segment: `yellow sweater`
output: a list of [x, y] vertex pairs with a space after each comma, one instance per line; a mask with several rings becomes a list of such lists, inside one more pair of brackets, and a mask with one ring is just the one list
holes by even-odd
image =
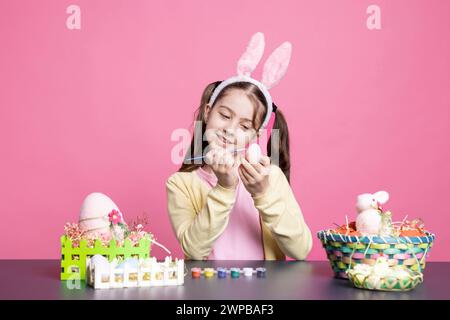
[[[176, 172], [169, 177], [166, 183], [168, 203], [168, 210], [173, 229], [185, 255], [186, 259], [202, 260], [208, 257], [214, 245], [215, 240], [220, 236], [227, 226], [229, 215], [235, 201], [235, 189], [224, 188], [218, 183], [212, 188], [199, 177], [196, 171], [190, 172]], [[253, 197], [254, 203], [260, 214], [265, 260], [284, 260], [286, 256], [299, 260], [304, 260], [312, 248], [312, 237], [309, 229], [305, 222], [299, 205], [282, 170], [277, 165], [271, 165], [269, 180], [269, 187], [265, 194]]]

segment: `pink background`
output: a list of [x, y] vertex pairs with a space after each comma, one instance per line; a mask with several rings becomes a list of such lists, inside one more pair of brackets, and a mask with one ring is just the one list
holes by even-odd
[[[0, 258], [59, 258], [59, 239], [65, 222], [77, 220], [82, 199], [90, 192], [99, 191], [111, 196], [129, 220], [146, 211], [150, 217], [149, 230], [178, 256], [182, 253], [170, 227], [166, 206], [165, 181], [179, 166], [171, 162], [171, 149], [177, 144], [169, 138], [175, 128], [189, 128], [205, 84], [234, 75], [236, 62], [253, 32], [265, 32], [267, 50], [264, 57], [284, 40], [292, 41], [294, 49], [290, 67], [284, 79], [272, 92], [275, 101], [287, 117], [291, 136], [292, 187], [316, 240], [309, 260], [326, 259], [314, 232], [337, 223], [344, 223], [346, 213], [353, 221], [355, 197], [361, 192], [390, 191], [391, 199], [385, 207], [391, 210], [399, 221], [406, 215], [424, 218], [427, 228], [439, 236], [429, 258], [434, 261], [450, 261], [450, 252], [446, 247], [450, 238], [448, 200], [450, 173], [449, 123], [450, 115], [450, 36], [450, 1], [276, 1], [174, 1], [0, 1], [0, 139], [1, 143], [0, 190], [1, 203]], [[366, 26], [366, 7], [375, 3], [381, 7], [382, 29], [370, 31]], [[71, 3], [81, 6], [81, 30], [67, 30], [66, 9]], [[153, 253], [160, 258], [166, 254], [156, 247]], [[259, 78], [261, 65], [254, 75]]]

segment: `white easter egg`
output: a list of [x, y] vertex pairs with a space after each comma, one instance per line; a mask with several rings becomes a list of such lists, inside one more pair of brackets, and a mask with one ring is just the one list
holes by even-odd
[[258, 144], [254, 143], [249, 146], [246, 152], [246, 157], [248, 162], [252, 164], [255, 164], [259, 162], [262, 156], [262, 152], [260, 147]]
[[369, 209], [365, 210], [358, 215], [356, 219], [356, 228], [361, 234], [366, 235], [378, 235], [381, 227], [382, 218], [378, 210], [373, 209]]
[[101, 193], [96, 192], [88, 195], [84, 200], [81, 207], [79, 222], [80, 227], [84, 232], [89, 233], [110, 234], [110, 222], [108, 218], [108, 214], [113, 210], [120, 211], [115, 203], [107, 196]]

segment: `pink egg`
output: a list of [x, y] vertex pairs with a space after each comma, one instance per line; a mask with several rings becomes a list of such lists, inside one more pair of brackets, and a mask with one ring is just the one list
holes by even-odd
[[80, 227], [84, 232], [89, 233], [107, 234], [106, 235], [110, 234], [110, 223], [108, 215], [112, 210], [120, 211], [116, 204], [107, 196], [101, 193], [96, 192], [88, 195], [84, 200], [81, 207], [79, 222]]

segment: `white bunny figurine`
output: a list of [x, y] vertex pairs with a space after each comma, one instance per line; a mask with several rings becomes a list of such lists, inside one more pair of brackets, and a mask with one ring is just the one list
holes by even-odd
[[356, 219], [356, 229], [363, 235], [379, 235], [382, 225], [382, 212], [381, 205], [387, 202], [389, 198], [389, 194], [385, 191], [379, 191], [373, 194], [368, 193], [362, 194], [357, 197], [356, 210], [357, 208], [358, 215]]

